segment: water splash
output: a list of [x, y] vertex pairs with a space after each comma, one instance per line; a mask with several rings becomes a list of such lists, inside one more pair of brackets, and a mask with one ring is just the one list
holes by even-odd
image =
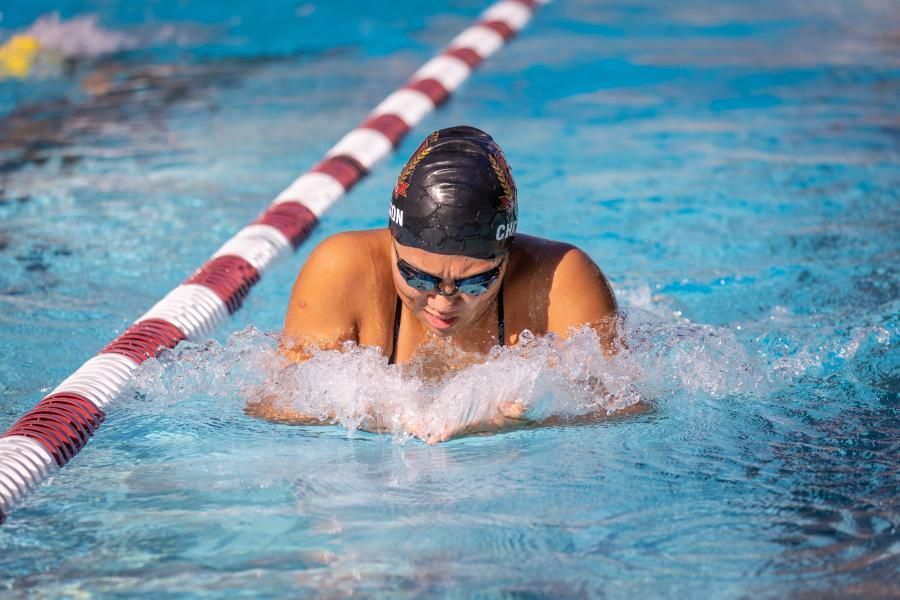
[[288, 364], [278, 352], [278, 335], [248, 328], [231, 335], [223, 346], [212, 340], [202, 344], [184, 343], [158, 360], [148, 360], [136, 375], [136, 391], [152, 401], [177, 403], [202, 393], [239, 408], [248, 403], [252, 413], [273, 419], [297, 420], [304, 416], [314, 420], [340, 423], [351, 431], [359, 429], [390, 432], [401, 442], [413, 435], [426, 439], [452, 432], [477, 430], [515, 408], [524, 420], [535, 421], [574, 422], [590, 416], [607, 416], [643, 401], [662, 401], [685, 393], [718, 399], [756, 393], [768, 385], [762, 367], [751, 358], [731, 332], [717, 327], [674, 323], [645, 311], [633, 310], [618, 322], [621, 342], [617, 353], [605, 356], [596, 332], [585, 326], [565, 340], [553, 335], [537, 337], [525, 330], [518, 345], [494, 348], [487, 356], [466, 354], [436, 340], [424, 344], [410, 365], [389, 365], [378, 348], [347, 343], [341, 351], [318, 351], [304, 364]]
[[69, 59], [87, 59], [156, 45], [173, 44], [180, 46], [194, 45], [205, 40], [215, 28], [200, 26], [186, 23], [174, 24], [164, 24], [119, 30], [110, 30], [100, 25], [98, 15], [92, 14], [79, 15], [68, 19], [62, 19], [57, 11], [40, 17], [24, 32], [39, 42], [43, 47], [53, 49]]
[[40, 17], [27, 29], [26, 34], [35, 39], [42, 47], [55, 50], [67, 58], [90, 58], [136, 48], [142, 43], [137, 37], [121, 32], [112, 31], [99, 26], [98, 15], [83, 15], [64, 20], [55, 12]]
[[88, 14], [62, 19], [57, 11], [41, 16], [25, 30], [15, 33], [0, 46], [0, 78], [53, 77], [65, 72], [65, 65], [77, 62], [158, 45], [171, 44], [182, 46], [195, 44], [207, 36], [203, 29], [195, 26], [166, 24], [152, 27], [147, 26], [118, 31], [105, 28], [100, 24], [98, 15]]

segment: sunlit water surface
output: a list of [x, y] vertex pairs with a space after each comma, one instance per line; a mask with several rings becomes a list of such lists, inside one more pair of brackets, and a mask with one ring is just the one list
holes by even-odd
[[[268, 271], [230, 323], [212, 340], [189, 344], [144, 365], [131, 389], [80, 455], [24, 501], [0, 530], [0, 590], [38, 597], [180, 593], [250, 596], [564, 598], [613, 597], [891, 597], [900, 593], [898, 360], [900, 56], [897, 6], [891, 2], [602, 3], [582, 1], [552, 3], [513, 44], [503, 49], [330, 213], [296, 255]], [[0, 81], [0, 427], [7, 426], [184, 278], [479, 12], [481, 3], [267, 3], [265, 10], [213, 3], [36, 2], [2, 8], [1, 36], [28, 29], [43, 16], [43, 35], [68, 40], [66, 59], [30, 79]], [[438, 378], [422, 379], [364, 347], [320, 354], [303, 367], [278, 368], [276, 339], [295, 273], [315, 242], [340, 230], [383, 226], [392, 179], [421, 137], [431, 130], [465, 121], [491, 131], [508, 155], [520, 190], [521, 231], [579, 244], [606, 270], [626, 315], [620, 327], [628, 349], [605, 358], [587, 331], [567, 342], [534, 339]], [[533, 417], [613, 413], [598, 423], [526, 429], [427, 446], [408, 434], [410, 417], [431, 431], [490, 414], [505, 397], [524, 401]], [[245, 415], [246, 399], [276, 392], [287, 405], [337, 417], [342, 425], [298, 428]], [[358, 431], [371, 407], [395, 417], [389, 435]], [[70, 30], [53, 29], [73, 16], [93, 16]], [[614, 411], [641, 400], [644, 410], [624, 417]], [[585, 381], [601, 381], [609, 394], [591, 394]]]

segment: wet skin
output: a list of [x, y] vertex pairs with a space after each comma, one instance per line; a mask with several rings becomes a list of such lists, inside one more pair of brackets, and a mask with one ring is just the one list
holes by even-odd
[[[381, 348], [386, 357], [391, 354], [395, 306], [398, 296], [402, 302], [401, 322], [395, 355], [397, 364], [408, 363], [420, 354], [443, 344], [468, 353], [485, 355], [498, 342], [497, 313], [501, 279], [503, 283], [506, 345], [516, 344], [520, 331], [527, 329], [539, 336], [552, 332], [566, 340], [571, 330], [588, 324], [598, 332], [606, 352], [613, 352], [615, 298], [603, 273], [585, 253], [570, 245], [518, 233], [508, 256], [489, 260], [436, 254], [423, 250], [394, 244], [387, 229], [340, 233], [325, 240], [312, 253], [296, 279], [288, 307], [281, 350], [290, 361], [305, 361], [315, 348], [336, 349], [347, 341]], [[443, 278], [442, 291], [452, 291], [453, 281], [486, 272], [502, 262], [501, 276], [480, 296], [458, 293], [446, 296], [409, 287], [395, 266], [398, 257], [418, 270]], [[469, 433], [493, 431], [524, 423], [524, 408], [514, 401], [500, 404], [496, 420], [488, 423], [471, 424], [464, 430], [432, 434], [427, 441], [434, 442]], [[264, 418], [309, 424], [309, 417], [274, 407], [271, 402], [257, 402], [247, 408], [250, 413]]]

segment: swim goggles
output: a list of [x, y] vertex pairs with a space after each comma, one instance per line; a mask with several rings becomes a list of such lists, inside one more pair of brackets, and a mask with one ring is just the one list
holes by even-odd
[[495, 267], [485, 272], [461, 279], [453, 280], [454, 286], [452, 291], [446, 292], [441, 289], [442, 278], [420, 271], [398, 257], [396, 265], [401, 275], [410, 287], [425, 292], [433, 291], [441, 296], [451, 296], [459, 292], [469, 295], [476, 296], [486, 293], [490, 287], [498, 277], [501, 271], [503, 261]]

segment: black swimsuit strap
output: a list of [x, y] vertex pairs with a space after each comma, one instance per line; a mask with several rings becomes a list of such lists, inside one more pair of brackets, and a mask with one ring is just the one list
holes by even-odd
[[[402, 304], [398, 295], [396, 304], [392, 340], [392, 348], [388, 364], [393, 364], [395, 363], [400, 324]], [[503, 285], [501, 281], [498, 297], [498, 344], [505, 347], [505, 325], [504, 314], [503, 291]]]
[[504, 314], [503, 291], [503, 283], [501, 280], [498, 296], [498, 341], [500, 346], [505, 346], [505, 323]]
[[389, 359], [389, 364], [394, 364], [395, 360], [398, 340], [402, 304], [398, 295], [396, 304], [393, 331], [393, 335], [392, 350]]

